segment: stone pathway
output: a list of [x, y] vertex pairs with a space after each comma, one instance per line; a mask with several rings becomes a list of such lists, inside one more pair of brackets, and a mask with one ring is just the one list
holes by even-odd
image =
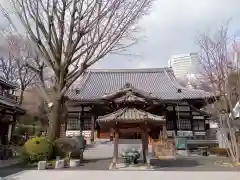
[[19, 163], [19, 159], [15, 158], [11, 159], [3, 160], [0, 160], [0, 168], [1, 168], [14, 165]]
[[[111, 158], [113, 155], [114, 145], [113, 147], [113, 142], [105, 141], [98, 141], [91, 147], [87, 148], [84, 152], [84, 156], [86, 159], [91, 158], [89, 159], [95, 158], [99, 159], [100, 158]], [[142, 145], [140, 141], [134, 140], [126, 140], [120, 139], [119, 144], [118, 153], [119, 151], [119, 157], [123, 150], [132, 147], [134, 147], [138, 149], [141, 149]], [[149, 151], [151, 151], [151, 146], [149, 146]]]
[[68, 170], [72, 171], [73, 170], [88, 170], [92, 171], [97, 170], [108, 170], [109, 168], [110, 163], [111, 165], [112, 159], [113, 158], [108, 158], [104, 159], [100, 159], [84, 160], [84, 161], [81, 165], [75, 168], [64, 169], [64, 170]]
[[131, 180], [135, 179], [140, 180], [144, 180], [148, 179], [155, 180], [159, 180], [159, 178], [162, 180], [176, 179], [181, 180], [203, 180], [201, 179], [207, 180], [211, 180], [215, 179], [220, 180], [239, 180], [240, 172], [196, 172], [198, 171], [192, 172], [186, 172], [176, 171], [171, 173], [162, 171], [138, 171], [137, 173], [134, 171], [39, 171], [33, 170], [31, 171], [26, 171], [4, 178], [6, 180], [32, 180], [30, 179], [39, 180], [77, 180], [81, 179], [102, 180]]

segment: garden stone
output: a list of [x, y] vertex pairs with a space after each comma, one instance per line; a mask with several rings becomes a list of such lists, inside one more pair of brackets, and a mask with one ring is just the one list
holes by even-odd
[[47, 166], [47, 162], [45, 161], [39, 161], [38, 164], [38, 170], [42, 170], [46, 169]]
[[73, 159], [71, 160], [70, 161], [70, 167], [76, 167], [80, 165], [80, 160], [78, 159], [74, 159], [76, 160]]
[[59, 169], [64, 168], [64, 160], [57, 160], [55, 164], [55, 169]]

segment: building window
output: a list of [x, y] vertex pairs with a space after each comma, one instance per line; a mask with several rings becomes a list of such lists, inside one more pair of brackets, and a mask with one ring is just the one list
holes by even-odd
[[80, 130], [80, 121], [77, 119], [68, 119], [67, 126], [67, 130]]
[[167, 120], [167, 130], [174, 130], [174, 121], [172, 120]]
[[81, 122], [76, 118], [74, 119], [68, 119], [67, 128], [67, 130], [80, 130], [80, 123], [83, 123], [82, 124], [82, 130], [91, 130], [92, 123], [91, 121], [91, 117], [87, 116], [81, 116]]
[[205, 129], [205, 125], [204, 120], [193, 120], [193, 129], [199, 131], [204, 131]]
[[180, 119], [178, 120], [177, 121], [177, 126], [178, 130], [191, 130], [191, 121], [187, 119]]
[[83, 116], [82, 115], [81, 120], [83, 123], [83, 129], [81, 130], [91, 130], [92, 123], [91, 118], [91, 116]]

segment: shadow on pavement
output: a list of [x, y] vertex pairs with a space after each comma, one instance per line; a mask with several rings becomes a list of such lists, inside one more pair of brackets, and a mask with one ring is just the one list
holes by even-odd
[[109, 159], [109, 161], [113, 159], [111, 158], [98, 158], [94, 159], [84, 159], [83, 163], [95, 163], [100, 161], [104, 162], [102, 161], [108, 161]]
[[163, 167], [164, 168], [169, 167], [167, 168], [172, 167], [172, 168], [179, 167], [196, 167], [201, 165], [203, 165], [198, 162], [198, 161], [190, 159], [180, 159], [172, 160], [174, 159], [164, 160], [152, 159], [150, 162], [151, 166], [153, 166], [155, 168], [159, 168]]
[[18, 173], [25, 170], [29, 170], [33, 169], [31, 168], [26, 167], [26, 165], [21, 163], [19, 164], [17, 164], [5, 167], [0, 168], [0, 177], [3, 177], [8, 176], [13, 174]]
[[100, 158], [98, 159], [85, 159], [80, 165], [80, 166], [72, 168], [64, 168], [64, 170], [109, 170], [109, 167], [112, 160], [112, 158]]

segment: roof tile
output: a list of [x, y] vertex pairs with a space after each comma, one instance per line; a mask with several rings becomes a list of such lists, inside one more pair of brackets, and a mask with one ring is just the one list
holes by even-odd
[[165, 121], [165, 118], [161, 116], [154, 115], [145, 111], [136, 109], [137, 108], [122, 108], [112, 113], [102, 116], [97, 119], [98, 122], [102, 123], [111, 121], [122, 122], [131, 121], [135, 122], [144, 121]]
[[[81, 83], [78, 87], [79, 93], [74, 90], [69, 90], [66, 95], [72, 100], [90, 100], [99, 99], [105, 95], [109, 93], [113, 93], [124, 87], [128, 83], [137, 89], [146, 92], [150, 94], [154, 97], [158, 97], [159, 99], [168, 100], [193, 99], [201, 99], [206, 98], [214, 96], [206, 91], [186, 88], [180, 85], [175, 77], [171, 68], [158, 68], [156, 69], [123, 69], [101, 70], [103, 69], [95, 70], [89, 70], [83, 75], [83, 79]], [[178, 92], [178, 89], [181, 89], [181, 92]]]

